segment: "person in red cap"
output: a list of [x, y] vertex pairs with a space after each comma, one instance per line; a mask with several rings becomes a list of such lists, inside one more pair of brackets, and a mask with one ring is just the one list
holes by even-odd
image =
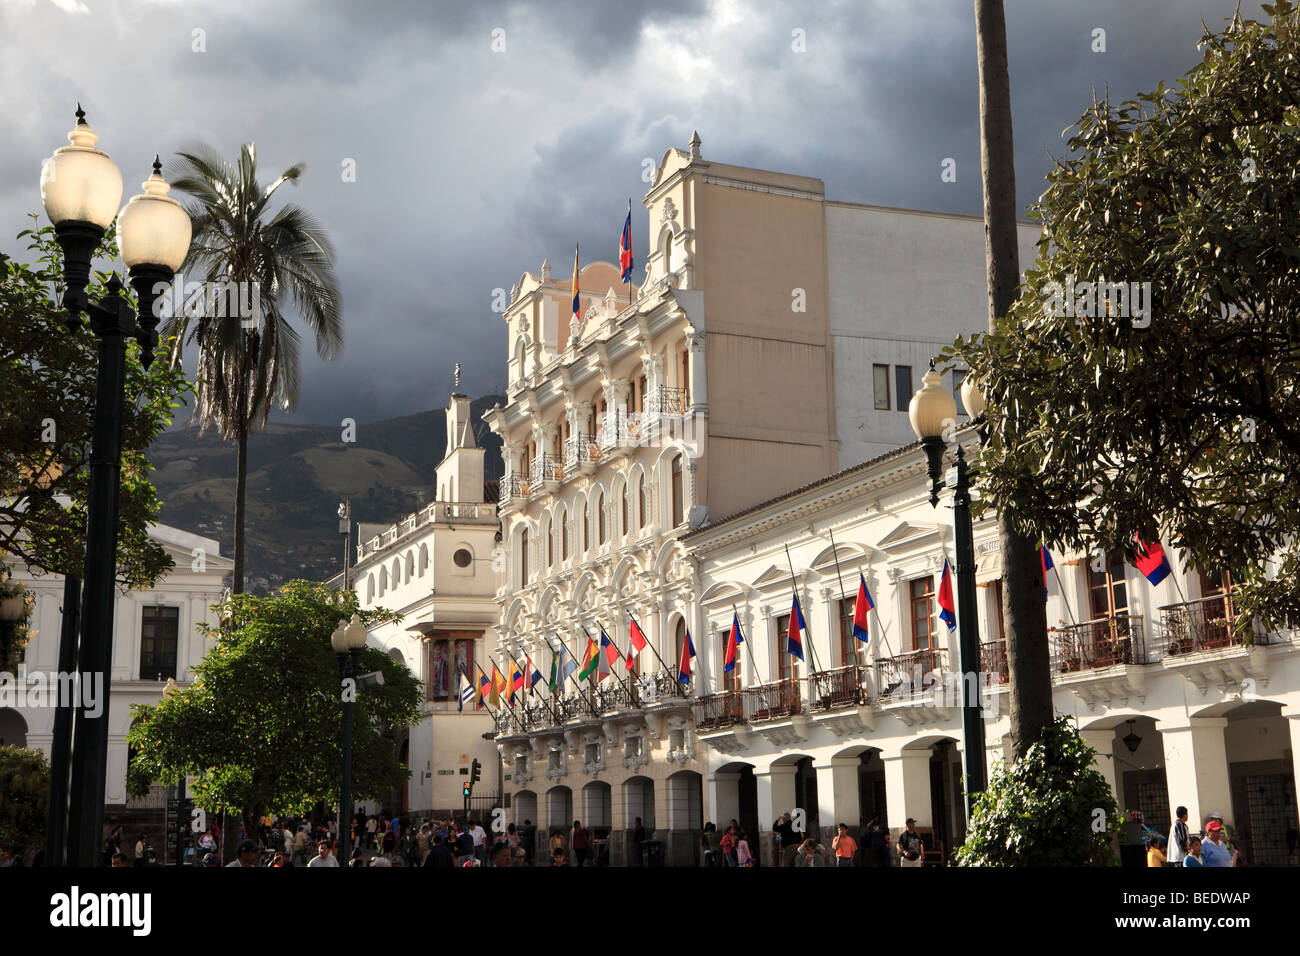
[[1210, 819], [1206, 826], [1206, 834], [1207, 838], [1202, 845], [1202, 855], [1207, 867], [1230, 867], [1236, 864], [1237, 851], [1229, 851], [1224, 840], [1223, 825], [1218, 819]]

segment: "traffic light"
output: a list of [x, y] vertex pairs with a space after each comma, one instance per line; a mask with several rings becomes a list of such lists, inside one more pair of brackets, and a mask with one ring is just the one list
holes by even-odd
[[471, 783], [477, 783], [481, 777], [481, 766], [480, 761], [476, 758], [474, 758], [471, 765]]
[[471, 794], [471, 784], [467, 783], [463, 785], [463, 795], [465, 798], [469, 798]]

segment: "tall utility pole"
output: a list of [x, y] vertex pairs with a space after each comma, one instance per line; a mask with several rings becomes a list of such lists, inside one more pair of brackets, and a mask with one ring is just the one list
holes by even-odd
[[[986, 260], [990, 331], [995, 331], [997, 318], [1005, 316], [1019, 295], [1020, 284], [1013, 141], [1004, 7], [1003, 0], [974, 0], [979, 76], [981, 159], [986, 236]], [[1044, 584], [1038, 539], [1015, 530], [1013, 504], [998, 518], [1004, 579], [1003, 603], [1009, 673], [1010, 724], [1014, 759], [1022, 758], [1053, 718], [1053, 709]]]

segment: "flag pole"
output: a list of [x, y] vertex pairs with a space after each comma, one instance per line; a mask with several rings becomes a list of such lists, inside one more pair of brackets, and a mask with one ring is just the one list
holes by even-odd
[[[646, 642], [663, 668], [666, 670], [670, 670], [668, 666], [663, 659], [658, 653], [653, 641], [646, 637]], [[644, 636], [646, 634], [629, 610], [629, 618], [631, 622], [636, 624], [638, 628]], [[673, 682], [680, 694], [679, 681], [675, 680]]]
[[[489, 696], [481, 694], [481, 684], [479, 696], [484, 707], [495, 717], [496, 712], [488, 702]], [[489, 690], [491, 686], [491, 679], [476, 662], [476, 668], [479, 672], [480, 676], [488, 680]]]
[[[804, 630], [808, 640], [809, 652], [811, 656], [814, 672], [820, 672], [820, 666], [817, 659], [810, 630], [806, 625], [806, 617]], [[787, 543], [784, 547], [792, 580], [792, 591], [797, 602], [797, 584]], [[787, 631], [787, 654], [788, 652], [788, 643], [789, 625]], [[792, 665], [791, 672], [794, 679], [794, 669]], [[790, 625], [795, 624], [792, 619]], [[802, 604], [800, 608], [802, 613]]]
[[[562, 723], [554, 698], [554, 693], [548, 680], [546, 684], [548, 694], [544, 699], [556, 721], [556, 727]], [[547, 649], [552, 654], [552, 667], [558, 666], [555, 657], [555, 650], [550, 644], [548, 638], [542, 637], [543, 641]], [[530, 691], [534, 690], [530, 685]], [[530, 675], [527, 679], [532, 679]]]
[[[610, 675], [615, 677], [619, 682], [629, 693], [629, 698], [633, 697], [630, 683], [626, 682], [615, 673], [613, 665], [610, 665]], [[626, 661], [624, 656], [620, 651], [619, 656], [620, 660], [624, 665], [626, 673]], [[608, 638], [602, 625], [597, 618], [602, 635]], [[598, 647], [598, 654], [604, 656], [606, 652], [603, 647]], [[618, 649], [617, 644], [611, 640], [611, 644], [617, 652]], [[599, 665], [597, 669], [597, 675], [599, 672]], [[608, 663], [607, 657], [605, 662]], [[615, 630], [617, 634], [617, 628]]]
[[1068, 601], [1062, 581], [1059, 574], [1059, 570], [1053, 562], [1053, 572], [1058, 582], [1058, 589], [1062, 602], [1066, 609], [1071, 621], [1071, 626], [1077, 625], [1077, 620]]
[[[757, 683], [761, 686], [764, 683], [759, 672], [758, 672], [755, 661], [751, 659], [751, 668], [754, 672]], [[733, 617], [739, 627], [738, 614], [735, 604], [733, 602]], [[737, 647], [737, 653], [740, 653], [739, 644]]]
[[[583, 694], [584, 697], [593, 716], [599, 716], [589, 689], [584, 690], [581, 682], [576, 679], [571, 672], [570, 676]], [[589, 642], [591, 642], [591, 638], [585, 627], [580, 623], [580, 627], [583, 631]], [[573, 660], [577, 661], [579, 660], [576, 656]], [[597, 654], [601, 651], [597, 647]], [[590, 680], [590, 676], [586, 679]]]

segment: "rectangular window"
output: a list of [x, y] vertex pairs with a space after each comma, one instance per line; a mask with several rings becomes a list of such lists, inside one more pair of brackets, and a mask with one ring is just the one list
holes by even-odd
[[912, 385], [912, 371], [911, 366], [900, 365], [895, 367], [895, 378], [896, 410], [907, 412], [913, 392]]
[[1090, 562], [1088, 567], [1090, 604], [1093, 620], [1113, 618], [1127, 613], [1126, 574], [1123, 556], [1117, 553], [1110, 556], [1106, 567], [1100, 572], [1093, 569]]
[[875, 364], [873, 368], [874, 408], [878, 410], [890, 410], [889, 382], [889, 365]]
[[853, 623], [855, 611], [856, 596], [843, 598], [840, 602], [839, 624], [840, 634], [840, 666], [848, 666], [858, 662], [858, 647], [860, 643], [853, 633]]
[[953, 393], [955, 397], [958, 414], [966, 415], [968, 414], [964, 406], [960, 389], [968, 371], [958, 369], [953, 371]]
[[789, 654], [787, 645], [789, 630], [790, 614], [778, 616], [776, 623], [777, 651], [777, 681], [783, 681], [793, 677], [792, 666], [793, 662]]
[[932, 575], [910, 581], [909, 586], [911, 613], [912, 650], [923, 650], [931, 648], [934, 631], [934, 622], [933, 618], [935, 598], [934, 579]]
[[180, 607], [155, 606], [143, 608], [141, 632], [140, 680], [163, 680], [176, 677], [177, 652], [179, 617]]
[[718, 645], [722, 651], [719, 661], [719, 673], [721, 677], [722, 691], [726, 692], [740, 690], [740, 675], [743, 655], [747, 652], [748, 643], [740, 645], [737, 652], [737, 658], [734, 668], [729, 672], [725, 670], [726, 653], [730, 636], [730, 625], [719, 632]]

